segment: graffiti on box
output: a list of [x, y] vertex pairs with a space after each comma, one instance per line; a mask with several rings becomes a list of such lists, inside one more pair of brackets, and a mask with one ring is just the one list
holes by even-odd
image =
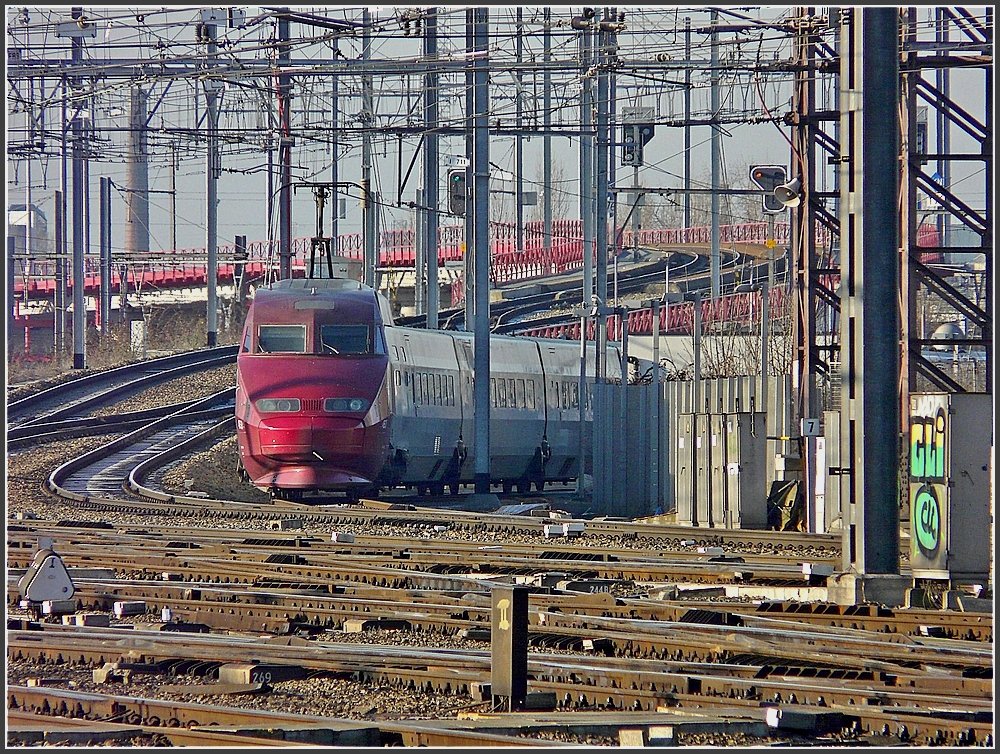
[[945, 569], [947, 518], [946, 500], [947, 488], [947, 450], [950, 430], [946, 396], [942, 395], [911, 396], [909, 455], [909, 487], [912, 566]]

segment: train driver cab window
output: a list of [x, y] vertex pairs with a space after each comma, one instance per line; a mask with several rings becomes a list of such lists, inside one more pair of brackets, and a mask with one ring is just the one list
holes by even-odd
[[305, 343], [305, 325], [260, 325], [258, 329], [258, 352], [263, 353], [281, 352], [286, 353], [302, 353], [306, 352]]
[[320, 352], [324, 354], [344, 355], [349, 354], [366, 354], [371, 352], [369, 335], [370, 331], [369, 326], [362, 324], [355, 325], [321, 325], [320, 330]]

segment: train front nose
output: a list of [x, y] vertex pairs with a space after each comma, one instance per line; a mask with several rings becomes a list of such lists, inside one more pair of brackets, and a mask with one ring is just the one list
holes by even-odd
[[264, 422], [260, 429], [261, 453], [281, 465], [278, 477], [271, 482], [278, 486], [313, 488], [336, 488], [346, 486], [363, 486], [372, 484], [378, 475], [385, 458], [389, 433], [386, 421], [367, 425], [362, 421], [345, 417], [313, 417], [307, 422], [302, 422], [297, 426], [282, 425], [275, 421]]
[[303, 462], [314, 458], [312, 451], [312, 428], [310, 423], [295, 419], [274, 418], [262, 421], [259, 428], [260, 448], [261, 455], [277, 461], [288, 462]]

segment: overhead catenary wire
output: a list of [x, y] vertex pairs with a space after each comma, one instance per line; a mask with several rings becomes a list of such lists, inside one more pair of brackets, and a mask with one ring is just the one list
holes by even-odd
[[[97, 101], [98, 120], [90, 134], [96, 163], [114, 165], [129, 159], [125, 133], [101, 112], [115, 107], [135, 82], [109, 75], [129, 48], [141, 51], [138, 82], [161, 89], [172, 83], [149, 126], [150, 166], [163, 164], [163, 142], [179, 141], [181, 154], [199, 154], [203, 140], [190, 103], [201, 72], [194, 66], [203, 59], [191, 31], [197, 8], [126, 11], [119, 8], [87, 9], [88, 22], [98, 26], [97, 38], [86, 41], [84, 62], [73, 72], [87, 80], [70, 94], [74, 101]], [[275, 14], [269, 11], [248, 19], [243, 28], [220, 27], [218, 59], [226, 71], [213, 73], [226, 81], [228, 109], [218, 132], [226, 170], [248, 174], [274, 136], [270, 70], [246, 65], [248, 56], [271, 56], [275, 41]], [[743, 24], [747, 30], [719, 36], [724, 112], [713, 114], [696, 104], [691, 117], [733, 116], [723, 127], [734, 131], [743, 123], [773, 123], [785, 135], [778, 122], [786, 100], [759, 90], [768, 85], [778, 86], [790, 73], [767, 68], [787, 50], [791, 36], [787, 28], [796, 11], [788, 8], [757, 19], [746, 10], [720, 9], [735, 24]], [[626, 30], [619, 34], [617, 78], [621, 101], [666, 93], [678, 87], [668, 72], [680, 69], [685, 40], [670, 23], [689, 13], [703, 19], [709, 9], [626, 8]], [[360, 75], [343, 70], [343, 62], [359, 55], [362, 30], [339, 32], [297, 24], [290, 51], [300, 67], [292, 70], [299, 97], [310, 101], [310, 113], [328, 111], [332, 102], [320, 76], [338, 76], [345, 115], [349, 116], [360, 95]], [[426, 64], [418, 50], [399, 46], [416, 45], [417, 37], [406, 37], [399, 15], [384, 11], [370, 22], [374, 54], [399, 64], [400, 74], [375, 89], [379, 125], [371, 134], [375, 148], [383, 152], [393, 147], [394, 129], [405, 126], [411, 115], [399, 84]], [[577, 112], [575, 87], [579, 84], [577, 33], [568, 27], [568, 14], [553, 25], [553, 121], [558, 132]], [[21, 50], [27, 61], [52, 61], [37, 68], [39, 77], [60, 75], [65, 69], [56, 59], [67, 54], [67, 40], [53, 34], [67, 13], [58, 9], [31, 10], [28, 24], [8, 23], [9, 43], [14, 46], [30, 31], [33, 44]], [[491, 14], [490, 65], [507, 72], [515, 62], [507, 42], [520, 32], [525, 42], [525, 82], [541, 70], [540, 40], [543, 29], [540, 13], [525, 13], [523, 29], [515, 29], [512, 11]], [[309, 115], [292, 126], [302, 176], [325, 170], [331, 138], [323, 132], [321, 121]], [[441, 59], [463, 55], [464, 10], [441, 7]], [[450, 115], [442, 107], [441, 129], [463, 127], [463, 80], [460, 69], [441, 74], [441, 94], [456, 101]], [[58, 87], [33, 95], [9, 84], [8, 99], [33, 117], [60, 104], [62, 93]], [[13, 160], [33, 159], [44, 164], [59, 153], [50, 149], [61, 137], [57, 128], [41, 131], [46, 147], [19, 150]], [[514, 99], [505, 87], [496, 87], [491, 103], [491, 119], [503, 125], [514, 117]], [[339, 160], [352, 160], [365, 129], [353, 123], [338, 133]], [[691, 86], [698, 95], [707, 94], [709, 67], [701, 64]], [[358, 20], [361, 8], [327, 9], [328, 17]], [[571, 179], [550, 187], [552, 193], [574, 198]], [[9, 140], [28, 136], [28, 129], [15, 120], [9, 124]], [[694, 57], [705, 57], [707, 34], [695, 34]], [[737, 108], [740, 92], [745, 103], [756, 88], [761, 106]], [[651, 173], [669, 164], [670, 156], [646, 167]], [[670, 59], [657, 69], [650, 64], [658, 54]], [[331, 41], [337, 39], [343, 55], [332, 55]], [[572, 149], [579, 137], [564, 135], [565, 143]], [[413, 136], [403, 135], [404, 149], [412, 149]], [[396, 205], [383, 200], [379, 212], [387, 212]], [[922, 31], [933, 32], [933, 22], [920, 22]], [[525, 117], [541, 120], [539, 112], [526, 110]], [[171, 66], [192, 66], [190, 70], [171, 70]], [[525, 185], [538, 185], [525, 175]], [[384, 214], [382, 227], [392, 225]]]

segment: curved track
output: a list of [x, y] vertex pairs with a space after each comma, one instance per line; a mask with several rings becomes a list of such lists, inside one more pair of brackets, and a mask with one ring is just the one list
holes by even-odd
[[114, 402], [154, 385], [187, 374], [233, 363], [237, 352], [237, 346], [224, 346], [217, 348], [186, 352], [156, 359], [152, 359], [109, 370], [86, 375], [8, 403], [7, 408], [8, 427], [36, 426], [71, 417], [80, 417], [96, 406]]

